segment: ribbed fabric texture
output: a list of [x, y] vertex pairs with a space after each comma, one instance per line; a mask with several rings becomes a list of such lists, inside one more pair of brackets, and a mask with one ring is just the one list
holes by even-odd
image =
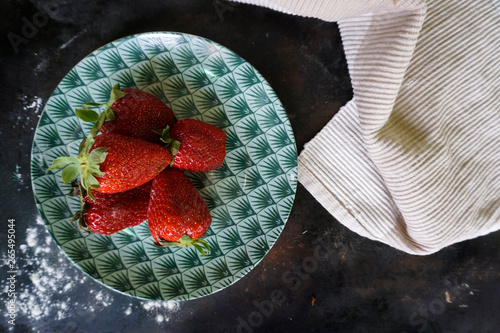
[[398, 0], [358, 0], [346, 1], [308, 0], [245, 0], [245, 2], [257, 4], [285, 12], [332, 21], [338, 21], [354, 90], [354, 98], [307, 144], [299, 157], [299, 180], [329, 212], [350, 229], [366, 237], [383, 242], [406, 252], [421, 255], [435, 252], [453, 243], [483, 235], [500, 229], [500, 1], [494, 0]]

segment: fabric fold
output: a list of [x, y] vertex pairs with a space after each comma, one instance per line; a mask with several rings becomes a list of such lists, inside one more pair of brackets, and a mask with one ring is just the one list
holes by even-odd
[[485, 0], [443, 1], [406, 0], [310, 1], [284, 0], [243, 0], [284, 12], [338, 22], [355, 96], [304, 148], [299, 157], [299, 180], [337, 220], [361, 235], [384, 243], [406, 252], [419, 255], [433, 253], [453, 243], [487, 234], [500, 228], [500, 6], [498, 2]]

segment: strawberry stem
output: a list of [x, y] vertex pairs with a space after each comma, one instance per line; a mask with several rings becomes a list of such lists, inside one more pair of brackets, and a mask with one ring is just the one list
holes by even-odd
[[160, 247], [179, 246], [177, 247], [186, 248], [192, 246], [204, 256], [210, 253], [210, 248], [208, 242], [200, 238], [196, 239], [192, 239], [189, 235], [183, 235], [179, 240], [174, 242], [170, 241], [161, 240], [158, 242], [154, 242], [154, 245]]
[[80, 188], [78, 180], [76, 178], [71, 181], [71, 188], [69, 192], [64, 195], [74, 197], [82, 195], [81, 194], [80, 191]]
[[81, 184], [79, 185], [80, 199], [80, 204], [81, 210], [74, 214], [74, 215], [70, 221], [71, 222], [77, 221], [78, 219], [80, 228], [89, 234], [93, 232], [91, 230], [88, 226], [86, 222], [85, 217], [87, 209], [87, 204], [84, 199], [85, 194], [85, 190], [83, 188]]
[[170, 126], [167, 125], [166, 129], [154, 131], [156, 133], [160, 135], [160, 140], [165, 143], [166, 143], [166, 148], [170, 150], [172, 156], [172, 160], [170, 164], [171, 165], [175, 164], [174, 163], [175, 154], [179, 151], [181, 144], [182, 143], [178, 141], [171, 138], [170, 133]]
[[160, 135], [160, 140], [168, 145], [172, 140], [172, 138], [170, 136], [170, 126], [166, 125], [168, 126], [164, 129], [160, 130], [153, 131], [156, 133]]

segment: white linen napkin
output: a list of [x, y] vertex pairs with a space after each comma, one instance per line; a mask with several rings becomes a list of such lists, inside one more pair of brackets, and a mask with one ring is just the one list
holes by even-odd
[[477, 237], [500, 229], [500, 0], [254, 0], [238, 0], [267, 7], [287, 13], [333, 21], [338, 21], [355, 96], [304, 148], [299, 157], [299, 181], [338, 221], [359, 234], [412, 254], [430, 254], [456, 242]]

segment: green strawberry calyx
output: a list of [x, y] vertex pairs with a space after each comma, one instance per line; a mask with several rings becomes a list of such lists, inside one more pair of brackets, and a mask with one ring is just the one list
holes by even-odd
[[170, 241], [160, 240], [159, 242], [155, 242], [154, 245], [160, 247], [179, 246], [177, 247], [186, 248], [192, 246], [197, 250], [204, 256], [207, 254], [210, 254], [210, 248], [208, 242], [200, 238], [196, 239], [192, 239], [189, 235], [183, 235], [179, 240], [174, 242]]
[[160, 140], [166, 144], [166, 148], [170, 150], [172, 157], [172, 162], [169, 164], [173, 166], [175, 155], [179, 150], [182, 143], [178, 141], [171, 138], [170, 133], [170, 126], [167, 125], [166, 129], [154, 131], [156, 133], [160, 135]]
[[[108, 102], [104, 103], [86, 103], [82, 105], [82, 108], [75, 109], [76, 115], [81, 119], [86, 122], [93, 122], [95, 123], [91, 130], [91, 134], [95, 136], [100, 130], [105, 121], [110, 121], [115, 119], [115, 116], [111, 108], [111, 107], [115, 101], [125, 96], [127, 93], [122, 91], [118, 82], [112, 89], [110, 94], [110, 98]], [[104, 112], [98, 113], [90, 108], [95, 108], [104, 106]]]
[[80, 183], [81, 187], [80, 192], [86, 191], [92, 200], [96, 200], [92, 193], [92, 190], [100, 187], [99, 183], [96, 177], [101, 177], [105, 175], [100, 169], [100, 165], [105, 159], [107, 155], [107, 147], [102, 147], [96, 148], [90, 152], [95, 140], [92, 134], [87, 134], [80, 144], [78, 157], [67, 157], [65, 156], [56, 158], [47, 170], [48, 171], [56, 169], [63, 169], [61, 175], [64, 183], [67, 184], [80, 175]]
[[84, 190], [79, 182], [75, 178], [71, 183], [71, 188], [70, 192], [65, 195], [75, 197], [79, 197], [80, 201], [80, 210], [74, 214], [72, 218], [69, 222], [71, 223], [78, 220], [80, 228], [91, 235], [92, 231], [88, 226], [86, 221], [84, 217], [85, 217], [87, 210], [88, 204], [84, 201], [85, 194]]
[[70, 221], [71, 222], [77, 221], [78, 219], [80, 228], [89, 234], [91, 234], [92, 230], [88, 227], [87, 222], [86, 223], [84, 216], [85, 218], [87, 208], [87, 204], [83, 201], [83, 195], [80, 204], [81, 202], [81, 210], [74, 214], [74, 215]]

